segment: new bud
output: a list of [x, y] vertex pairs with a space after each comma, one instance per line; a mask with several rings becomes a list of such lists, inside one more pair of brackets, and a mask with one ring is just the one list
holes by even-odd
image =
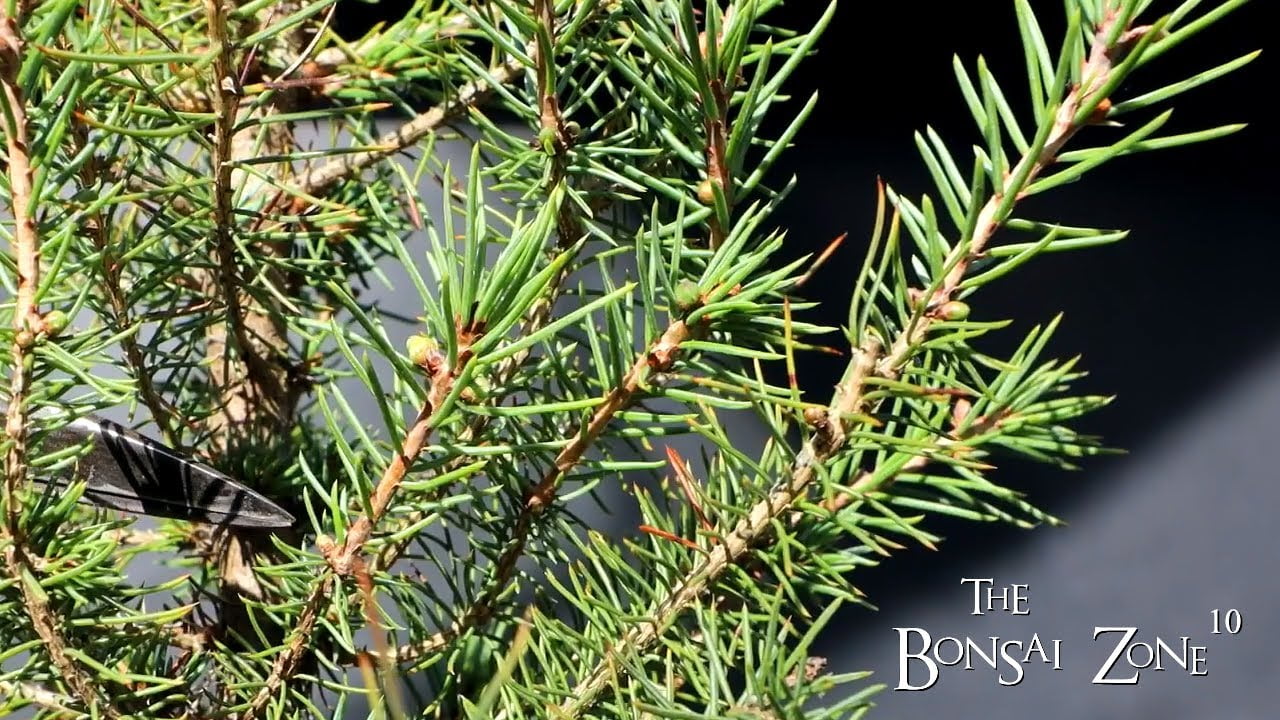
[[967, 318], [970, 312], [970, 307], [965, 303], [961, 301], [949, 301], [941, 306], [937, 313], [940, 318], [951, 321], [960, 320]]
[[708, 178], [702, 181], [698, 186], [697, 191], [697, 196], [700, 202], [706, 205], [712, 205], [715, 201], [715, 195], [711, 180]]
[[45, 314], [42, 318], [43, 331], [48, 337], [52, 338], [58, 336], [61, 332], [65, 330], [69, 323], [69, 318], [65, 312], [58, 310], [54, 310]]
[[435, 340], [425, 335], [416, 334], [409, 337], [406, 343], [409, 360], [419, 367], [426, 367], [438, 349], [438, 345]]
[[681, 312], [687, 313], [701, 304], [702, 300], [702, 296], [701, 291], [696, 282], [688, 279], [684, 279], [675, 287], [675, 296], [674, 300], [677, 307]]

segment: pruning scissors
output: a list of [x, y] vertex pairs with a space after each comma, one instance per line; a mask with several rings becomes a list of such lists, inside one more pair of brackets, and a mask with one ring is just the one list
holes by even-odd
[[85, 415], [51, 431], [44, 440], [44, 450], [48, 453], [79, 446], [90, 440], [91, 450], [79, 458], [73, 472], [63, 472], [64, 477], [32, 480], [38, 485], [64, 489], [73, 481], [82, 480], [86, 486], [80, 501], [126, 512], [236, 527], [267, 529], [291, 527], [295, 521], [292, 515], [262, 495], [221, 472], [119, 424], [95, 415]]

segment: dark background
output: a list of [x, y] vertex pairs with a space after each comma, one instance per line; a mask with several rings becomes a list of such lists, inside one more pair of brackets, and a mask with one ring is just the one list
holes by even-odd
[[[1020, 717], [1280, 718], [1271, 683], [1280, 673], [1272, 643], [1280, 634], [1280, 566], [1275, 553], [1274, 514], [1280, 503], [1280, 478], [1271, 459], [1280, 423], [1280, 347], [1273, 268], [1280, 267], [1280, 247], [1270, 229], [1276, 203], [1277, 125], [1271, 112], [1277, 73], [1272, 42], [1274, 2], [1256, 0], [1137, 75], [1118, 95], [1131, 96], [1262, 47], [1264, 55], [1240, 71], [1173, 100], [1176, 111], [1162, 135], [1248, 121], [1244, 132], [1207, 144], [1123, 158], [1028, 205], [1026, 215], [1070, 224], [1133, 229], [1129, 239], [1108, 247], [1040, 258], [971, 299], [977, 318], [1017, 320], [1002, 336], [1012, 345], [1030, 326], [1066, 313], [1049, 351], [1056, 357], [1083, 354], [1084, 392], [1118, 395], [1116, 403], [1080, 424], [1130, 454], [1092, 459], [1076, 474], [1020, 463], [1001, 464], [998, 481], [1025, 490], [1038, 505], [1069, 521], [1069, 527], [1034, 531], [933, 520], [928, 529], [947, 537], [939, 553], [911, 549], [854, 579], [881, 611], [851, 610], [831, 628], [823, 650], [835, 671], [874, 669], [879, 682], [897, 683], [896, 627], [921, 626], [936, 634], [1064, 641], [1063, 671], [1032, 668], [1022, 686], [1001, 689], [990, 672], [950, 670], [930, 692], [884, 692], [875, 716]], [[813, 88], [822, 91], [818, 109], [776, 171], [778, 181], [797, 174], [800, 184], [777, 219], [797, 252], [816, 252], [845, 230], [851, 239], [809, 287], [840, 325], [872, 221], [877, 175], [910, 196], [932, 190], [910, 134], [932, 124], [958, 155], [979, 138], [956, 87], [950, 63], [954, 52], [971, 64], [983, 53], [1015, 105], [1022, 99], [1022, 61], [1012, 2], [846, 2], [819, 47], [791, 84], [798, 104]], [[1147, 642], [1187, 635], [1209, 647], [1208, 677], [1148, 673], [1138, 686], [1104, 687], [1089, 683], [1113, 643], [1091, 641], [1093, 626], [1136, 625]], [[1031, 584], [1031, 617], [970, 617], [962, 576]], [[801, 381], [809, 395], [825, 398], [843, 363], [810, 356], [801, 361]], [[397, 7], [343, 3], [338, 25], [351, 32]], [[1246, 627], [1235, 637], [1209, 636], [1209, 611], [1238, 607]], [[778, 26], [804, 27], [821, 13], [822, 3], [794, 2], [771, 18]], [[1056, 48], [1063, 25], [1059, 0], [1033, 0], [1051, 46]], [[1134, 125], [1152, 116], [1141, 113], [1124, 119]], [[1157, 1], [1155, 13], [1175, 6]]]

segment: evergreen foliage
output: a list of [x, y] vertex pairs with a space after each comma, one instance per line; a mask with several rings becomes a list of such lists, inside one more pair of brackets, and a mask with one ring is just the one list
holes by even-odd
[[[6, 153], [2, 344], [11, 349], [0, 538], [0, 714], [33, 705], [44, 717], [340, 718], [365, 702], [376, 715], [446, 718], [827, 718], [860, 716], [878, 689], [863, 673], [827, 666], [809, 650], [841, 605], [862, 602], [852, 574], [911, 542], [932, 546], [931, 515], [1032, 525], [1055, 521], [990, 473], [1001, 456], [1021, 455], [1067, 468], [1102, 449], [1069, 425], [1109, 399], [1072, 393], [1078, 363], [1045, 354], [1058, 320], [1036, 327], [1007, 358], [984, 353], [981, 338], [1008, 325], [981, 315], [977, 292], [1032, 259], [1117, 242], [1125, 232], [1023, 214], [1020, 203], [1127, 155], [1219, 138], [1240, 125], [1169, 135], [1169, 100], [1250, 62], [1251, 53], [1169, 86], [1134, 92], [1131, 77], [1244, 2], [1190, 0], [1161, 9], [1154, 0], [1065, 0], [1066, 35], [1046, 38], [1028, 0], [1012, 2], [1026, 58], [1022, 87], [998, 83], [983, 61], [955, 60], [954, 74], [975, 123], [966, 142], [948, 145], [930, 128], [914, 139], [935, 186], [922, 196], [880, 188], [878, 216], [842, 328], [816, 325], [802, 287], [820, 263], [850, 264], [848, 251], [798, 258], [770, 217], [794, 185], [765, 183], [818, 99], [787, 97], [788, 81], [840, 9], [832, 1], [812, 28], [780, 28], [769, 21], [780, 0], [417, 0], [402, 18], [351, 39], [329, 29], [336, 1], [9, 0], [0, 14], [0, 73]], [[43, 494], [31, 482], [74, 465], [76, 453], [41, 453], [43, 435], [72, 416], [125, 406], [140, 429], [215, 465], [292, 508], [300, 521], [292, 532], [258, 533], [125, 517], [75, 502], [83, 487]], [[576, 512], [603, 487], [626, 487], [640, 519], [633, 533], [614, 538], [587, 528]], [[805, 397], [794, 382], [795, 355], [832, 347], [850, 358], [832, 398]], [[762, 447], [741, 447], [725, 431], [731, 413], [753, 419], [770, 437]], [[361, 299], [387, 273], [397, 277], [395, 308]], [[438, 150], [458, 136], [472, 147], [467, 168], [452, 167]], [[176, 568], [162, 584], [139, 584], [137, 568], [165, 561]], [[666, 446], [677, 435], [694, 435], [706, 450], [687, 458]], [[305, 122], [322, 128], [322, 145], [299, 145], [292, 130]], [[396, 131], [379, 136], [374, 121], [388, 110], [404, 116]], [[424, 178], [443, 188], [441, 204], [418, 196]]]

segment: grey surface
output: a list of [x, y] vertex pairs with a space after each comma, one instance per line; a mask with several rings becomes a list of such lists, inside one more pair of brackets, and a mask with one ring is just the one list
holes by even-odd
[[[899, 643], [894, 627], [921, 627], [933, 635], [1027, 641], [1036, 632], [1047, 648], [1052, 639], [1062, 639], [1061, 671], [1034, 661], [1019, 686], [1000, 687], [990, 666], [975, 657], [975, 671], [941, 667], [938, 683], [927, 691], [884, 691], [870, 717], [1021, 719], [1134, 718], [1277, 718], [1280, 712], [1272, 682], [1280, 676], [1275, 639], [1280, 637], [1280, 565], [1273, 540], [1280, 497], [1280, 477], [1272, 458], [1280, 425], [1280, 349], [1279, 345], [1206, 398], [1205, 404], [1183, 415], [1094, 480], [1087, 503], [1071, 509], [1068, 528], [1036, 530], [1012, 552], [997, 556], [975, 553], [951, 565], [946, 578], [933, 578], [935, 590], [876, 613], [862, 613], [852, 627], [834, 631], [827, 641], [834, 670], [874, 669], [876, 681], [899, 684]], [[1116, 633], [1092, 640], [1095, 626], [1134, 626], [1140, 630], [1133, 640], [1154, 643], [1157, 636], [1181, 650], [1181, 635], [1206, 648], [1206, 675], [1194, 678], [1173, 665], [1163, 672], [1144, 671], [1137, 685], [1098, 685], [1091, 682], [1120, 638]], [[994, 578], [997, 584], [1026, 583], [1029, 615], [1017, 617], [1001, 612], [972, 616], [973, 592], [961, 577]], [[1238, 608], [1244, 623], [1239, 635], [1211, 634], [1211, 609]], [[912, 685], [926, 679], [921, 663], [912, 661]], [[1132, 675], [1122, 660], [1110, 677]]]

